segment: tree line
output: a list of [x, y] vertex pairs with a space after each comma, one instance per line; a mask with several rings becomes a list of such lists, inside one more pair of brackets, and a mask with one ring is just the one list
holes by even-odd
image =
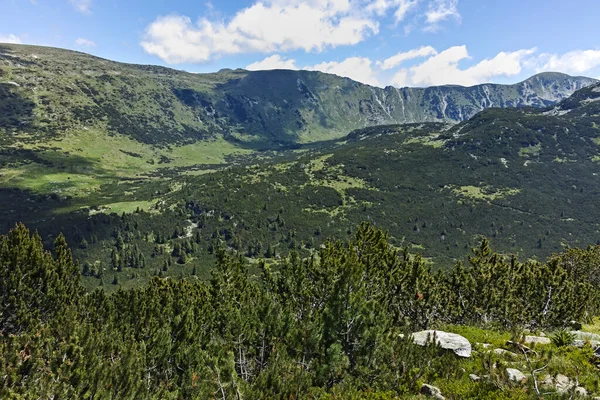
[[[263, 262], [251, 270], [241, 250], [237, 252], [216, 246], [217, 261], [207, 281], [155, 277], [148, 285], [107, 295], [103, 290], [84, 292], [79, 270], [62, 235], [56, 239], [52, 253], [45, 250], [40, 237], [20, 224], [0, 239], [0, 398], [89, 398], [223, 399], [358, 398], [385, 399], [415, 393], [426, 379], [457, 376], [459, 367], [451, 354], [441, 353], [437, 346], [417, 347], [403, 333], [450, 324], [536, 329], [562, 327], [571, 320], [585, 321], [600, 313], [599, 276], [600, 248], [571, 249], [544, 262], [522, 261], [493, 252], [485, 240], [472, 251], [468, 265], [458, 264], [448, 271], [433, 271], [420, 256], [390, 246], [388, 234], [366, 223], [359, 226], [349, 241], [330, 241], [305, 259], [293, 250], [281, 263]], [[482, 381], [480, 393], [491, 393], [499, 389]], [[172, 251], [185, 255], [185, 249], [177, 248]]]

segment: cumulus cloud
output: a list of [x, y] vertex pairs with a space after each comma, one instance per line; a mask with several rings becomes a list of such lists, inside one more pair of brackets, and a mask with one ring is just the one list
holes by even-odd
[[375, 73], [371, 66], [372, 62], [370, 59], [362, 57], [351, 57], [339, 62], [325, 62], [312, 66], [303, 68], [309, 70], [314, 70], [337, 75], [347, 77], [360, 82], [375, 86], [381, 86], [375, 75]]
[[[425, 23], [428, 28], [434, 30], [445, 20], [452, 18], [459, 19], [458, 0], [254, 0], [252, 4], [238, 11], [229, 18], [223, 19], [213, 11], [195, 21], [188, 16], [175, 14], [158, 16], [153, 22], [147, 25], [140, 44], [147, 53], [157, 56], [170, 64], [187, 63], [203, 63], [228, 55], [248, 53], [279, 53], [300, 50], [307, 52], [320, 52], [329, 48], [355, 45], [372, 36], [379, 34], [380, 20], [393, 17], [397, 24], [406, 19], [408, 15], [414, 14], [413, 23]], [[74, 2], [88, 2], [92, 0], [70, 0]]]
[[92, 0], [69, 0], [69, 1], [74, 8], [78, 11], [85, 14], [91, 14], [91, 12]]
[[246, 69], [254, 71], [257, 70], [262, 70], [285, 69], [298, 69], [296, 65], [296, 61], [293, 59], [286, 59], [277, 54], [275, 54], [264, 59], [260, 61], [255, 62], [247, 66]]
[[16, 44], [20, 44], [22, 43], [21, 39], [17, 36], [13, 34], [4, 35], [0, 34], [0, 43], [7, 43]]
[[[501, 52], [490, 58], [484, 59], [462, 68], [460, 63], [472, 60], [465, 45], [449, 47], [440, 52], [429, 45], [399, 53], [381, 61], [374, 61], [364, 57], [351, 57], [339, 62], [335, 61], [325, 62], [302, 68], [303, 69], [320, 71], [350, 78], [357, 81], [375, 86], [390, 84], [397, 87], [416, 86], [423, 87], [450, 84], [469, 86], [495, 81], [499, 77], [510, 77], [519, 76], [524, 72], [532, 73], [544, 71], [554, 71], [572, 74], [594, 74], [600, 66], [600, 50], [582, 50], [559, 54], [539, 53], [535, 48]], [[249, 65], [247, 69], [253, 70], [264, 69], [299, 69], [295, 59], [276, 54]], [[413, 65], [401, 68], [398, 66], [412, 59]], [[424, 61], [414, 59], [426, 57]]]
[[155, 55], [169, 63], [205, 62], [223, 55], [258, 52], [264, 53], [299, 50], [310, 51], [321, 51], [330, 47], [357, 44], [370, 35], [379, 33], [379, 23], [373, 19], [354, 13], [348, 0], [305, 1], [297, 0], [271, 0], [267, 2], [260, 2], [240, 11], [228, 22], [214, 21], [204, 18], [193, 24], [189, 17], [178, 15], [160, 16], [146, 28], [144, 39], [141, 44], [145, 51]]
[[403, 62], [411, 59], [433, 55], [437, 54], [437, 51], [433, 47], [429, 46], [422, 46], [422, 47], [405, 52], [401, 52], [391, 57], [386, 59], [381, 63], [379, 63], [381, 68], [385, 70], [393, 68], [399, 65]]
[[432, 56], [423, 62], [414, 66], [397, 71], [391, 81], [394, 86], [425, 86], [449, 84], [455, 84], [469, 86], [487, 82], [492, 78], [502, 76], [513, 76], [519, 74], [531, 55], [535, 52], [535, 49], [524, 49], [512, 52], [501, 52], [491, 59], [486, 59], [468, 68], [462, 69], [458, 65], [461, 60], [470, 59], [466, 46], [451, 47], [439, 53]]
[[600, 50], [577, 50], [561, 54], [563, 55], [545, 53], [540, 55], [537, 61], [536, 69], [538, 72], [545, 71], [553, 71], [571, 74], [582, 74], [600, 66]]
[[75, 40], [75, 44], [78, 46], [85, 47], [92, 47], [96, 46], [96, 43], [90, 40], [83, 38], [78, 38]]

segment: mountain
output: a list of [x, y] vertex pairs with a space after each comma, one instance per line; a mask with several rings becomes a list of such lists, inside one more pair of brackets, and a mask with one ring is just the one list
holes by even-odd
[[548, 106], [593, 83], [593, 79], [554, 73], [540, 74], [515, 85], [484, 84], [471, 87], [447, 86], [424, 88], [378, 88], [358, 83], [349, 79], [318, 72], [281, 70], [267, 71], [224, 70], [208, 74], [194, 74], [161, 67], [117, 63], [74, 51], [32, 46], [2, 44], [0, 51], [0, 132], [4, 132], [3, 142], [10, 142], [62, 137], [67, 132], [89, 129], [127, 136], [141, 143], [161, 146], [190, 143], [220, 137], [236, 145], [266, 148], [340, 138], [350, 130], [374, 125], [422, 122], [460, 122], [489, 107]]
[[[592, 200], [600, 190], [598, 183], [600, 152], [599, 85], [591, 84], [556, 102], [560, 98], [593, 80], [543, 73], [515, 86], [484, 85], [468, 88], [452, 86], [424, 89], [378, 89], [332, 75], [303, 71], [223, 71], [212, 74], [192, 74], [159, 67], [120, 64], [69, 51], [37, 47], [1, 45], [0, 198], [0, 227], [3, 232], [20, 220], [37, 229], [48, 242], [61, 230], [76, 247], [75, 257], [90, 270], [116, 270], [123, 285], [134, 286], [161, 271], [170, 275], [206, 274], [215, 259], [215, 246], [220, 243], [253, 259], [267, 256], [275, 262], [278, 256], [297, 249], [304, 257], [313, 253], [327, 236], [347, 240], [358, 223], [365, 220], [389, 231], [393, 245], [419, 251], [437, 267], [446, 268], [460, 258], [485, 235], [498, 250], [541, 259], [568, 246], [584, 246], [600, 240], [600, 217]], [[461, 123], [441, 116], [422, 123], [435, 107], [434, 94], [446, 99], [445, 117], [449, 115], [451, 97], [464, 106], [461, 118], [488, 105], [514, 105], [518, 108], [486, 108]], [[409, 101], [421, 114], [419, 122], [396, 124], [399, 107], [393, 98]], [[256, 148], [271, 148], [279, 142], [286, 151], [256, 152]], [[90, 274], [85, 283], [92, 288], [98, 284], [97, 275]], [[389, 116], [382, 118], [377, 100], [388, 106]], [[304, 117], [304, 129], [291, 116]], [[186, 258], [174, 246], [185, 246]], [[298, 144], [321, 138], [329, 141]], [[146, 267], [132, 271], [130, 267], [142, 264]], [[309, 130], [320, 125], [319, 135]]]
[[255, 263], [263, 257], [273, 264], [293, 249], [306, 258], [318, 250], [326, 237], [349, 240], [360, 222], [366, 221], [389, 232], [392, 245], [422, 254], [436, 268], [449, 269], [486, 236], [497, 251], [540, 260], [571, 247], [584, 247], [600, 241], [600, 212], [594, 203], [600, 189], [600, 84], [595, 84], [548, 108], [488, 109], [457, 125], [422, 123], [370, 127], [352, 131], [344, 138], [279, 156], [285, 159], [251, 158], [217, 171], [170, 170], [170, 175], [132, 178], [104, 184], [80, 196], [49, 196], [30, 191], [0, 190], [5, 207], [0, 210], [2, 230], [21, 220], [41, 232], [49, 241], [57, 231], [65, 232], [77, 258], [86, 269], [86, 284], [90, 289], [100, 284], [103, 271], [117, 274], [121, 286], [136, 286], [155, 275], [208, 277], [218, 246], [234, 250]]

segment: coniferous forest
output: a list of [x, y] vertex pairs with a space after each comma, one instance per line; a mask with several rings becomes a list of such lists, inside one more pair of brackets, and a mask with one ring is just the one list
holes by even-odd
[[[495, 253], [485, 240], [470, 253], [468, 266], [459, 263], [449, 271], [433, 273], [420, 256], [391, 247], [387, 233], [363, 223], [348, 242], [328, 241], [313, 257], [301, 259], [294, 251], [276, 267], [261, 263], [256, 274], [250, 274], [247, 262], [234, 252], [219, 247], [216, 265], [207, 281], [155, 277], [148, 285], [131, 290], [119, 290], [109, 295], [100, 289], [85, 293], [81, 283], [80, 272], [62, 235], [57, 238], [51, 251], [44, 248], [40, 237], [19, 224], [0, 240], [0, 309], [2, 398], [47, 398], [264, 399], [318, 398], [371, 399], [409, 398], [418, 396], [423, 384], [436, 384], [448, 398], [542, 398], [538, 384], [544, 374], [568, 374], [577, 379], [577, 390], [600, 390], [599, 359], [589, 340], [578, 347], [565, 329], [574, 321], [587, 322], [600, 313], [600, 248], [571, 249], [544, 262], [522, 261]], [[473, 345], [472, 357], [462, 359], [432, 343], [424, 347], [414, 344], [409, 333], [424, 329], [447, 329], [469, 337]], [[527, 332], [555, 332], [548, 345], [526, 345]], [[533, 377], [517, 382], [506, 372], [518, 365]], [[572, 398], [576, 386], [562, 392], [551, 390], [556, 397]]]
[[36, 46], [2, 44], [0, 56], [0, 399], [371, 399], [570, 399], [600, 396], [600, 210], [597, 206], [600, 170], [600, 84], [596, 79], [544, 72], [512, 85], [441, 86], [425, 88], [377, 88], [334, 75], [313, 71], [265, 71], [225, 70], [208, 74], [195, 74], [159, 67], [117, 63], [77, 52]]

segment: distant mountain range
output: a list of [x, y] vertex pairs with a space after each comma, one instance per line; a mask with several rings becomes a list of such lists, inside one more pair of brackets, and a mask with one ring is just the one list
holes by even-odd
[[[114, 272], [114, 255], [132, 260], [145, 253], [148, 268], [118, 271], [120, 282], [133, 286], [162, 271], [172, 276], [206, 275], [214, 259], [215, 240], [252, 258], [275, 257], [293, 249], [308, 257], [327, 236], [346, 240], [359, 222], [368, 221], [389, 231], [394, 245], [420, 252], [438, 267], [450, 266], [486, 235], [498, 251], [541, 259], [569, 247], [600, 243], [600, 213], [595, 203], [600, 190], [600, 84], [591, 79], [552, 73], [541, 74], [515, 85], [444, 86], [421, 89], [376, 88], [332, 75], [305, 71], [222, 71], [212, 74], [193, 74], [160, 67], [119, 64], [76, 52], [41, 47], [0, 45], [0, 204], [0, 232], [23, 220], [49, 242], [59, 230], [65, 233], [81, 263]], [[188, 260], [177, 261], [170, 249], [193, 238]], [[100, 284], [98, 276], [86, 278], [91, 288]], [[285, 149], [289, 151], [256, 152], [255, 149]], [[123, 231], [124, 248], [114, 236]]]
[[225, 70], [208, 74], [194, 74], [161, 67], [118, 63], [74, 51], [35, 46], [0, 44], [0, 133], [5, 143], [14, 142], [11, 132], [20, 132], [20, 140], [42, 140], [47, 137], [59, 137], [67, 132], [93, 128], [112, 134], [120, 133], [141, 142], [156, 145], [173, 145], [220, 137], [245, 147], [271, 148], [340, 138], [351, 130], [375, 125], [426, 122], [457, 123], [468, 119], [481, 110], [491, 107], [545, 107], [564, 99], [574, 92], [595, 82], [592, 78], [570, 76], [558, 73], [542, 73], [514, 85], [486, 84], [468, 87], [450, 85], [424, 88], [379, 88], [359, 83], [350, 79], [318, 72], [282, 70], [266, 71]]

